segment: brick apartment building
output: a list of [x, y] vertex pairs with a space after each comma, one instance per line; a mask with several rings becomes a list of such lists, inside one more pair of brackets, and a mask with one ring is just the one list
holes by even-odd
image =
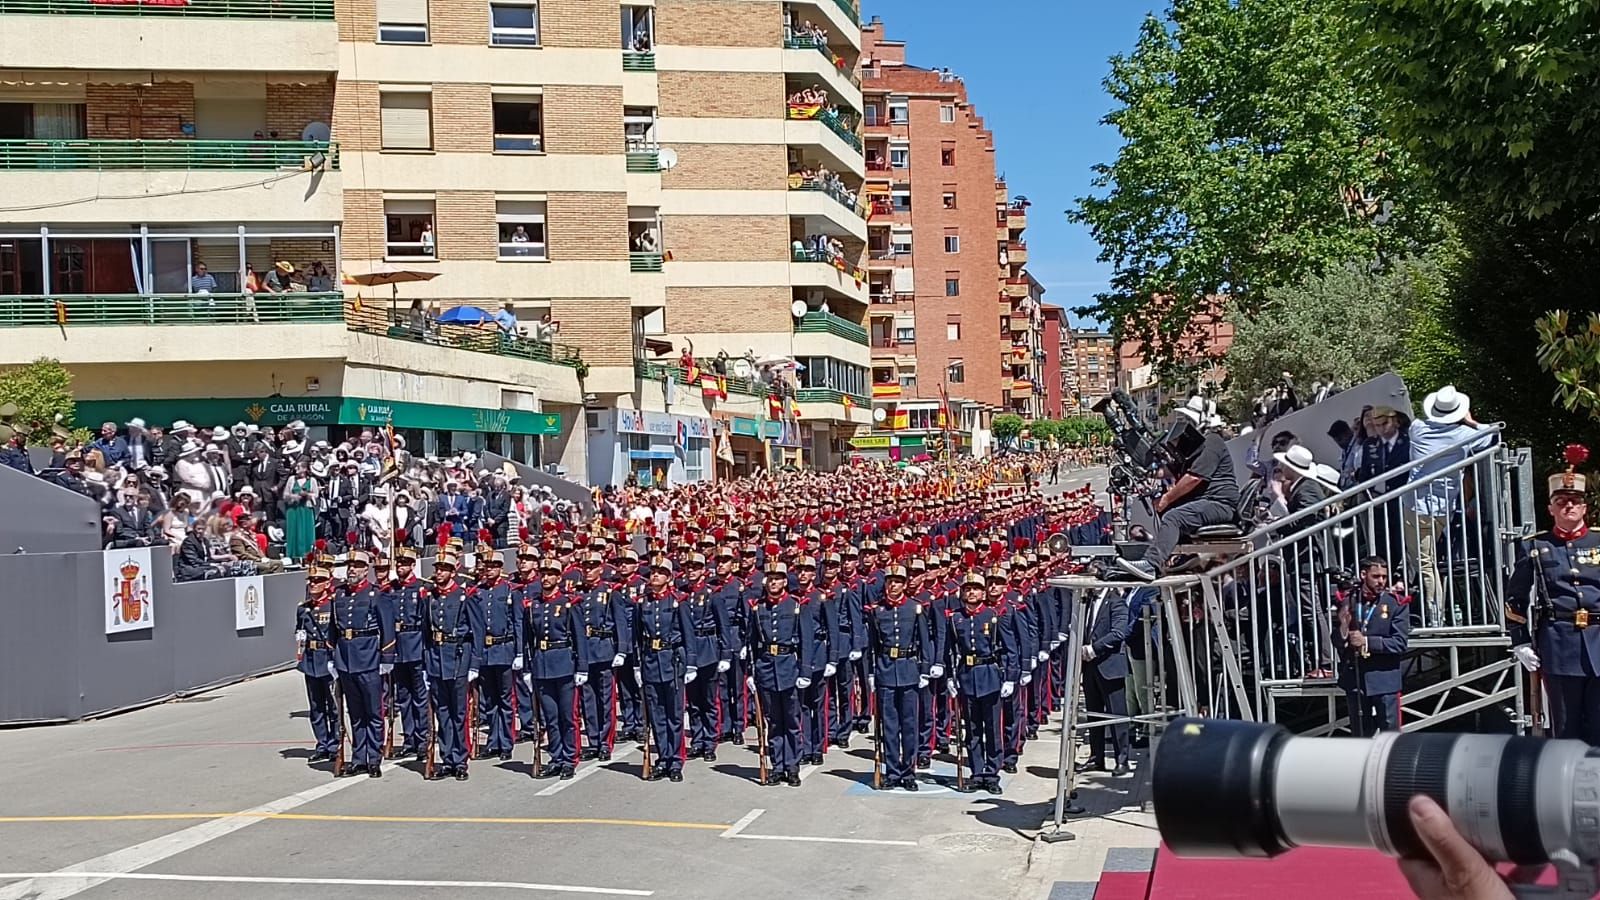
[[1065, 405], [1069, 414], [1085, 414], [1102, 398], [1110, 394], [1118, 385], [1119, 349], [1108, 331], [1091, 328], [1068, 328], [1063, 331], [1062, 351]]
[[1067, 409], [1068, 385], [1063, 371], [1064, 341], [1071, 330], [1064, 308], [1044, 303], [1041, 308], [1042, 327], [1040, 333], [1040, 349], [1043, 354], [1040, 372], [1041, 415], [1046, 418], [1057, 419], [1064, 417]]

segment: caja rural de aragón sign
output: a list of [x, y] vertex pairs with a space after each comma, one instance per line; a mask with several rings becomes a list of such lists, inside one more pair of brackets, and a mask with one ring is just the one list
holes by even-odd
[[136, 416], [153, 425], [167, 426], [178, 419], [186, 419], [197, 425], [230, 427], [237, 422], [276, 427], [298, 420], [310, 425], [342, 424], [456, 431], [537, 435], [560, 435], [563, 417], [556, 413], [540, 413], [525, 411], [392, 401], [355, 397], [269, 397], [261, 398], [220, 398], [80, 401], [76, 407], [76, 424], [93, 429], [104, 421], [122, 423]]

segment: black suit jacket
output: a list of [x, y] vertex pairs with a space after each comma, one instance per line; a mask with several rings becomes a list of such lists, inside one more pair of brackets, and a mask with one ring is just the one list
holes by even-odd
[[1085, 672], [1096, 674], [1107, 681], [1125, 678], [1129, 671], [1124, 645], [1130, 633], [1129, 607], [1123, 591], [1108, 591], [1096, 615], [1092, 599], [1087, 610], [1091, 616], [1085, 640], [1094, 650], [1094, 659], [1084, 661]]
[[115, 520], [110, 545], [115, 548], [146, 546], [161, 542], [155, 528], [155, 514], [150, 510], [137, 507], [130, 509], [126, 506], [118, 505], [108, 514]]

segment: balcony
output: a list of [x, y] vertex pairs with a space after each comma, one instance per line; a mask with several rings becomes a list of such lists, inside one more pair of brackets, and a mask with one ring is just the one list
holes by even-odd
[[629, 252], [629, 267], [631, 272], [644, 273], [658, 273], [663, 271], [664, 260], [663, 253]]
[[656, 173], [661, 171], [659, 159], [659, 152], [655, 150], [629, 150], [626, 155], [626, 171], [630, 173]]
[[267, 324], [341, 322], [344, 302], [343, 294], [263, 294], [115, 295], [0, 296], [0, 328], [27, 327], [64, 328], [122, 326], [243, 326]]
[[847, 396], [851, 398], [853, 406], [867, 403], [871, 399], [864, 395], [848, 393], [840, 390], [825, 388], [799, 388], [795, 394], [795, 400], [799, 402], [828, 403], [843, 404], [843, 399]]
[[860, 22], [860, 16], [858, 7], [850, 0], [833, 0], [836, 6], [845, 14], [849, 21], [859, 26]]
[[872, 159], [867, 161], [865, 166], [867, 179], [875, 181], [891, 181], [891, 168], [888, 162], [882, 159]]
[[860, 325], [833, 314], [817, 311], [809, 312], [794, 323], [794, 332], [799, 333], [827, 333], [864, 346], [868, 344], [868, 331]]
[[838, 185], [826, 183], [816, 179], [805, 179], [798, 175], [790, 175], [789, 190], [797, 192], [814, 192], [826, 195], [858, 219], [863, 218], [863, 205], [859, 198], [851, 196], [849, 192]]
[[319, 162], [331, 171], [340, 168], [337, 143], [305, 141], [110, 140], [104, 139], [59, 140], [0, 139], [0, 169], [15, 170], [249, 170], [308, 169]]
[[1008, 264], [1013, 265], [1023, 265], [1027, 263], [1028, 259], [1027, 246], [1025, 242], [1015, 241], [1008, 241], [1006, 247]]
[[624, 72], [656, 72], [656, 60], [654, 52], [645, 52], [623, 51], [622, 68]]
[[820, 122], [842, 140], [858, 155], [864, 151], [861, 139], [847, 124], [845, 118], [852, 113], [839, 113], [833, 108], [826, 108], [804, 104], [789, 104], [786, 109], [786, 118], [790, 120]]
[[[689, 383], [687, 370], [679, 365], [658, 363], [640, 358], [634, 358], [634, 374], [636, 378], [647, 380], [663, 381], [669, 378], [677, 384], [692, 387]], [[767, 397], [771, 391], [757, 380], [726, 376], [720, 379], [730, 394], [734, 393], [755, 397]]]
[[1022, 207], [1012, 206], [1006, 210], [1005, 224], [1010, 231], [1019, 232], [1025, 229], [1027, 224], [1027, 216], [1026, 209]]
[[1004, 296], [1011, 299], [1024, 299], [1028, 297], [1029, 293], [1029, 279], [1025, 278], [1008, 278], [1005, 283], [1004, 290]]
[[823, 252], [802, 249], [791, 251], [791, 284], [796, 287], [829, 289], [857, 303], [866, 303], [865, 284], [867, 280], [865, 271], [842, 257], [834, 258]]
[[174, 5], [146, 0], [112, 3], [89, 0], [0, 0], [0, 15], [66, 15], [116, 17], [189, 18], [213, 19], [220, 18], [319, 21], [332, 21], [334, 17], [334, 0], [210, 0], [203, 3]]
[[343, 316], [347, 330], [381, 337], [453, 349], [578, 368], [585, 366], [580, 349], [574, 346], [510, 335], [498, 329], [410, 320], [404, 311], [378, 306], [365, 306], [352, 303], [345, 306]]

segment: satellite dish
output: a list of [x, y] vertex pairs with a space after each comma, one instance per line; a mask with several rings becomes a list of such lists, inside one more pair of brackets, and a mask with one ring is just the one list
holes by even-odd
[[887, 417], [887, 414], [885, 409], [881, 407], [877, 407], [872, 410], [872, 418], [875, 423], [881, 423], [885, 421]]
[[803, 318], [809, 310], [808, 306], [804, 300], [796, 299], [791, 304], [791, 315], [797, 319]]
[[674, 149], [668, 148], [660, 148], [657, 153], [658, 167], [661, 171], [668, 171], [674, 168], [678, 161], [678, 156]]
[[307, 142], [326, 142], [330, 140], [331, 130], [328, 124], [320, 121], [309, 123], [302, 131], [301, 140]]

